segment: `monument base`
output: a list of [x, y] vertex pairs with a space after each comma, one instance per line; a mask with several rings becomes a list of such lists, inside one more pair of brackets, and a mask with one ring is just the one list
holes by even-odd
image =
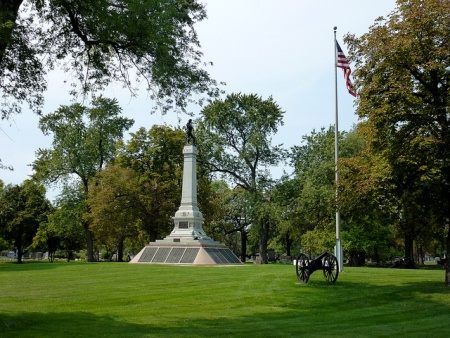
[[223, 265], [242, 265], [242, 263], [236, 255], [228, 248], [223, 244], [213, 241], [207, 241], [210, 243], [203, 243], [197, 240], [174, 242], [170, 242], [166, 240], [159, 240], [161, 241], [152, 242], [141, 250], [130, 262], [140, 264], [159, 264], [182, 265], [201, 265], [206, 266]]

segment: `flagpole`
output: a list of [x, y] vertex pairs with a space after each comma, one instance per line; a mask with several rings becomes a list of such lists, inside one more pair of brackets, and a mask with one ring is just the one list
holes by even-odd
[[337, 59], [336, 32], [337, 28], [335, 25], [334, 30], [334, 44], [333, 48], [335, 57], [334, 63], [335, 75], [335, 186], [336, 208], [336, 236], [335, 255], [337, 258], [339, 265], [339, 270], [343, 272], [343, 252], [341, 244], [340, 233], [340, 213], [337, 200], [338, 196], [338, 191], [339, 175], [338, 171], [339, 151], [339, 139], [338, 116], [338, 112], [337, 77]]

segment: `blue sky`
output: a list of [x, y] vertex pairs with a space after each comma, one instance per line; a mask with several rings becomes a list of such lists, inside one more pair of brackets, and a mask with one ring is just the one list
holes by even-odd
[[[333, 27], [337, 26], [337, 38], [346, 55], [347, 49], [342, 38], [347, 32], [359, 36], [365, 33], [379, 16], [387, 16], [395, 7], [395, 0], [374, 1], [370, 0], [277, 0], [203, 0], [209, 17], [196, 26], [205, 60], [213, 62], [215, 66], [207, 67], [212, 77], [227, 84], [224, 88], [227, 93], [240, 92], [246, 94], [254, 93], [265, 99], [271, 95], [285, 113], [284, 124], [273, 138], [273, 144], [283, 143], [286, 148], [300, 144], [303, 135], [309, 134], [313, 129], [319, 130], [334, 124], [335, 107], [334, 84], [334, 42]], [[36, 149], [50, 147], [52, 139], [43, 135], [38, 128], [38, 118], [26, 109], [23, 114], [15, 117], [9, 121], [0, 121], [0, 157], [4, 165], [14, 166], [14, 171], [0, 171], [0, 178], [6, 183], [21, 184], [31, 172], [30, 164], [34, 161]], [[149, 114], [153, 103], [142, 90], [138, 98], [133, 99], [117, 85], [105, 91], [104, 96], [117, 98], [125, 116], [135, 119], [135, 124], [130, 131], [134, 131], [143, 126], [149, 129], [153, 124], [184, 125], [189, 117], [169, 113], [163, 116], [159, 113]], [[46, 94], [44, 113], [52, 112], [62, 105], [70, 105], [69, 87], [64, 81], [64, 75], [57, 70], [48, 75], [49, 88]], [[349, 130], [356, 121], [353, 97], [345, 89], [342, 71], [338, 70], [339, 130]], [[198, 118], [201, 107], [192, 107], [193, 115]], [[276, 177], [281, 173], [281, 169], [276, 169], [272, 171]], [[53, 199], [55, 191], [48, 196]]]

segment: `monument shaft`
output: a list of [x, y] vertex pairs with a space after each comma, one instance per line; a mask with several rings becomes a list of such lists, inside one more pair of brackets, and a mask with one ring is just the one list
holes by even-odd
[[180, 209], [196, 209], [198, 212], [197, 199], [197, 187], [196, 164], [196, 158], [198, 154], [197, 148], [193, 145], [189, 145], [184, 147], [183, 151], [184, 157], [183, 173], [182, 190], [182, 196]]
[[198, 207], [197, 200], [197, 187], [196, 164], [196, 159], [198, 151], [195, 145], [187, 145], [183, 148], [184, 160], [183, 171], [182, 194], [181, 205], [173, 218], [175, 225], [174, 229], [168, 237], [173, 237], [173, 241], [180, 241], [201, 240], [206, 240], [211, 241], [212, 239], [206, 235], [202, 228], [204, 218]]

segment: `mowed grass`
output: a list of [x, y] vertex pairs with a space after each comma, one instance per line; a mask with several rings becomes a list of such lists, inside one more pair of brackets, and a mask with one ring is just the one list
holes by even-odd
[[373, 268], [345, 268], [334, 285], [326, 283], [321, 270], [312, 274], [308, 284], [300, 284], [297, 280], [294, 266], [279, 264], [224, 267], [209, 267], [146, 265], [115, 263], [46, 262], [17, 264], [2, 262], [0, 266], [0, 337], [255, 337], [450, 337], [450, 289], [444, 286], [444, 271], [421, 269], [412, 270]]

